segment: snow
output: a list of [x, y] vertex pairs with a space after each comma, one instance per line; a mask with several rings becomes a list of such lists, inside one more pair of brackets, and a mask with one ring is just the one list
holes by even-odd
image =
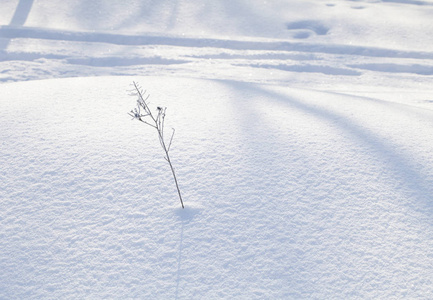
[[[123, 1], [31, 1], [3, 0], [0, 12], [0, 196], [0, 299], [358, 299], [430, 298], [433, 293], [433, 91], [432, 13], [433, 1], [394, 0], [336, 1], [301, 0], [285, 1]], [[135, 98], [128, 95], [134, 80], [149, 92], [151, 106], [167, 106], [166, 128], [176, 128], [170, 156], [176, 170], [186, 209], [181, 208], [174, 182], [154, 129], [130, 118], [127, 113], [135, 106]]]

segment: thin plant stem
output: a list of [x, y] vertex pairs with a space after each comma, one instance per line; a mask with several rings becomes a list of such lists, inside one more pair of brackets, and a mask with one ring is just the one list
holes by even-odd
[[[137, 103], [137, 108], [130, 111], [129, 115], [145, 124], [150, 126], [156, 129], [158, 133], [159, 142], [165, 153], [165, 159], [168, 163], [170, 167], [175, 183], [182, 208], [184, 209], [184, 205], [175, 171], [170, 158], [169, 153], [175, 131], [174, 128], [167, 148], [164, 138], [164, 124], [165, 118], [166, 108], [161, 107], [157, 107], [157, 116], [155, 117], [149, 107], [147, 101], [150, 96], [144, 97], [145, 91], [142, 91], [136, 82], [133, 82], [134, 88], [134, 94], [138, 96]], [[146, 121], [149, 119], [150, 123]], [[144, 113], [141, 111], [144, 110]]]

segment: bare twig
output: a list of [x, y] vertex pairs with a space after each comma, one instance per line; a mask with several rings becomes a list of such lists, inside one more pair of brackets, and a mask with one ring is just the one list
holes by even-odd
[[169, 156], [169, 152], [172, 142], [175, 130], [174, 128], [167, 148], [164, 138], [164, 124], [166, 112], [166, 107], [157, 107], [156, 118], [150, 109], [149, 105], [147, 101], [150, 95], [147, 95], [145, 98], [146, 91], [143, 91], [137, 83], [133, 81], [134, 90], [133, 95], [137, 95], [137, 108], [135, 108], [128, 113], [133, 119], [136, 119], [156, 129], [158, 133], [159, 142], [165, 153], [165, 159], [169, 164], [175, 183], [182, 208], [184, 208], [184, 206], [180, 190], [174, 168], [171, 161]]
[[171, 136], [167, 151], [169, 151], [172, 143], [173, 138], [175, 133], [175, 129], [173, 128], [172, 127], [173, 133], [172, 131], [172, 136]]

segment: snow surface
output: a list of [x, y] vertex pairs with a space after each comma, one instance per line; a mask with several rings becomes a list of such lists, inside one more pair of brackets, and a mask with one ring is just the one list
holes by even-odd
[[[2, 0], [0, 14], [0, 299], [361, 299], [425, 299], [433, 297], [433, 51], [432, 1], [405, 0], [325, 1], [314, 0], [270, 1], [62, 1]], [[153, 129], [127, 116], [136, 100], [128, 94], [134, 80], [148, 90], [151, 105], [167, 106], [167, 128], [176, 128], [171, 154], [186, 207], [181, 209], [174, 182]]]

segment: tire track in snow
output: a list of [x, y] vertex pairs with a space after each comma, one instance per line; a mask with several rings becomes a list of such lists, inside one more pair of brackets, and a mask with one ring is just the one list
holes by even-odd
[[300, 52], [315, 52], [319, 53], [353, 55], [377, 57], [411, 58], [424, 59], [433, 59], [433, 52], [411, 51], [404, 51], [389, 49], [359, 46], [343, 45], [314, 44], [310, 43], [299, 43], [283, 41], [238, 40], [230, 39], [202, 38], [173, 36], [147, 35], [133, 35], [117, 34], [97, 32], [79, 32], [28, 27], [0, 26], [0, 37], [7, 38], [25, 38], [55, 40], [85, 42], [106, 43], [120, 45], [161, 45], [185, 47], [193, 47], [202, 48], [207, 47], [237, 50], [297, 51]]
[[[224, 77], [209, 70], [209, 61], [215, 61], [222, 69], [255, 68], [260, 73], [278, 70], [281, 77], [285, 73], [315, 73], [321, 75], [352, 77], [361, 76], [367, 72], [406, 73], [426, 76], [433, 75], [433, 52], [413, 51], [402, 51], [391, 49], [346, 45], [309, 43], [281, 40], [249, 40], [175, 36], [151, 34], [138, 35], [126, 34], [116, 34], [105, 32], [81, 32], [17, 26], [0, 26], [0, 41], [7, 41], [0, 53], [0, 62], [6, 62], [5, 67], [0, 66], [0, 81], [15, 81], [46, 78], [77, 76], [123, 75], [136, 75], [142, 73], [137, 66], [147, 66], [158, 65], [160, 70], [164, 69], [168, 72], [172, 72], [171, 65], [188, 64], [182, 70], [193, 76], [198, 68], [205, 71], [201, 76], [210, 76], [210, 78], [227, 79], [231, 76]], [[31, 39], [38, 50], [41, 43], [49, 47], [43, 52], [30, 52], [33, 47], [26, 45]], [[326, 29], [319, 24], [312, 23], [312, 30], [317, 34], [326, 34]], [[11, 39], [21, 40], [23, 47], [17, 46], [7, 48]], [[303, 28], [312, 22], [287, 24], [291, 28]], [[111, 45], [101, 51], [101, 44]], [[11, 66], [6, 63], [9, 61], [19, 61]]]

